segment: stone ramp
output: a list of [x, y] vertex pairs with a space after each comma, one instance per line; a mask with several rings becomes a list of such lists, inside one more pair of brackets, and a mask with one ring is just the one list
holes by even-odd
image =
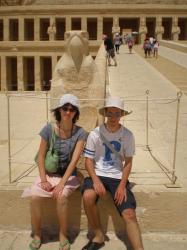
[[[140, 184], [140, 180], [145, 184], [146, 177], [146, 173], [152, 175], [150, 179], [153, 183], [154, 186], [156, 180], [161, 181], [165, 174], [162, 168], [171, 171], [173, 166], [174, 146], [176, 126], [177, 104], [177, 99], [176, 99], [179, 89], [148, 63], [149, 62], [134, 52], [130, 55], [126, 45], [121, 45], [119, 54], [116, 55], [118, 63], [118, 67], [109, 67], [109, 91], [111, 95], [121, 96], [125, 101], [126, 110], [133, 110], [132, 114], [125, 117], [122, 121], [129, 129], [133, 131], [135, 135], [137, 152], [134, 158], [133, 171], [137, 174], [141, 174], [134, 180]], [[181, 99], [180, 108], [180, 112], [178, 130], [178, 137], [176, 161], [175, 165], [176, 169], [177, 181], [186, 187], [186, 180], [187, 176], [186, 165], [187, 159], [184, 150], [187, 146], [187, 117], [186, 113], [187, 107], [187, 97], [183, 95]], [[148, 131], [146, 125], [146, 117], [147, 111], [146, 100], [147, 96], [145, 91], [149, 89], [148, 116]], [[147, 136], [148, 132], [148, 145], [152, 152], [146, 152]], [[163, 174], [159, 176], [157, 175], [160, 169]]]

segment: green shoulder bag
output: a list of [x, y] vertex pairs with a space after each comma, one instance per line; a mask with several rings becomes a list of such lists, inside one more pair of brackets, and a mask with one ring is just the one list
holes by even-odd
[[[57, 153], [54, 149], [55, 137], [55, 131], [51, 123], [52, 134], [50, 142], [50, 145], [45, 157], [45, 167], [46, 171], [50, 173], [54, 173], [57, 172], [58, 165], [59, 161], [59, 157]], [[38, 152], [35, 158], [35, 162], [38, 163]]]

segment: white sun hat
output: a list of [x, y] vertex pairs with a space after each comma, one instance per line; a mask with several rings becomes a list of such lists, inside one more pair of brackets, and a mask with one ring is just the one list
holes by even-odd
[[77, 97], [71, 94], [65, 94], [60, 98], [59, 103], [51, 110], [53, 111], [65, 105], [65, 104], [69, 104], [68, 103], [76, 107], [77, 107], [78, 111], [80, 106], [79, 103], [79, 102]]
[[101, 108], [99, 109], [99, 113], [102, 115], [104, 115], [104, 112], [105, 108], [113, 107], [118, 108], [123, 111], [122, 114], [122, 116], [126, 115], [131, 113], [133, 111], [129, 112], [128, 111], [124, 109], [124, 100], [122, 98], [118, 97], [108, 97], [105, 102], [105, 105]]

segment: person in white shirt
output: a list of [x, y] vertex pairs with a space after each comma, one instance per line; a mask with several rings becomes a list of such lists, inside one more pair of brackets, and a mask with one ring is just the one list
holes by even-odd
[[154, 56], [157, 60], [158, 56], [158, 53], [159, 43], [156, 39], [154, 42], [153, 51], [153, 58]]
[[104, 240], [104, 234], [101, 227], [101, 223], [99, 217], [99, 212], [97, 206], [97, 200], [105, 195], [107, 190], [111, 195], [115, 205], [123, 220], [125, 221], [126, 225], [127, 234], [134, 250], [143, 250], [143, 245], [140, 231], [136, 216], [135, 207], [136, 209], [136, 200], [131, 190], [130, 190], [128, 178], [132, 167], [132, 161], [135, 150], [135, 140], [132, 132], [120, 124], [120, 118], [129, 113], [124, 108], [124, 101], [118, 97], [109, 97], [106, 101], [105, 106], [98, 111], [107, 118], [105, 123], [91, 131], [88, 137], [84, 151], [86, 171], [88, 171], [89, 177], [85, 178], [82, 188], [84, 207], [90, 226], [93, 231], [94, 235], [93, 239], [88, 242], [81, 250], [96, 250], [101, 248], [105, 245]]

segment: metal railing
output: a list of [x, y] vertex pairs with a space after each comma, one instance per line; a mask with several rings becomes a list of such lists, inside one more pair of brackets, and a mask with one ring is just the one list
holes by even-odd
[[[176, 172], [176, 162], [177, 152], [178, 130], [179, 120], [180, 106], [180, 102], [182, 94], [181, 92], [178, 92], [176, 98], [150, 98], [150, 91], [146, 89], [145, 93], [144, 98], [140, 99], [127, 99], [127, 97], [124, 98], [126, 103], [129, 102], [134, 102], [137, 106], [139, 101], [140, 102], [144, 102], [146, 106], [144, 111], [145, 113], [145, 146], [147, 150], [155, 161], [156, 161], [161, 168], [164, 173], [166, 174], [172, 185], [175, 185], [177, 179]], [[149, 117], [150, 113], [149, 110], [150, 102], [161, 102], [161, 101], [166, 103], [164, 104], [175, 103], [176, 101], [176, 117], [174, 137], [173, 154], [173, 158], [172, 165], [171, 169], [168, 168], [157, 159], [154, 155], [150, 146], [149, 137], [150, 134], [149, 129]], [[12, 175], [12, 165], [11, 140], [11, 128], [10, 130], [11, 125], [10, 104], [10, 99], [14, 97], [16, 98], [20, 98], [24, 97], [33, 99], [34, 100], [42, 99], [45, 100], [46, 117], [46, 121], [49, 121], [49, 100], [54, 99], [58, 99], [56, 98], [50, 98], [48, 92], [46, 92], [44, 97], [41, 97], [36, 95], [12, 94], [8, 93], [6, 94], [7, 102], [7, 121], [8, 127], [7, 125], [8, 143], [8, 155], [9, 177], [9, 182], [11, 183], [17, 181], [19, 178], [13, 180]], [[80, 103], [82, 101], [90, 101], [88, 102], [95, 101], [104, 101], [104, 99], [80, 99]], [[33, 163], [30, 168], [20, 175], [23, 176], [25, 172], [34, 170], [33, 169]]]
[[[180, 104], [182, 93], [180, 90], [177, 94], [177, 97], [174, 99], [168, 98], [170, 99], [163, 99], [172, 102], [176, 102], [177, 104], [176, 120], [175, 131], [175, 137], [174, 135], [175, 141], [174, 139], [173, 157], [172, 169], [171, 171], [159, 162], [166, 171], [167, 169], [168, 173], [171, 173], [171, 177], [167, 176], [170, 180], [172, 185], [175, 185], [177, 179], [176, 172], [176, 156], [177, 148], [178, 130], [179, 120]], [[150, 102], [149, 97], [150, 91], [148, 90], [146, 90], [146, 147], [150, 153], [152, 157], [156, 160], [157, 160], [152, 153], [149, 144], [149, 128], [148, 124], [149, 120], [149, 100]]]

